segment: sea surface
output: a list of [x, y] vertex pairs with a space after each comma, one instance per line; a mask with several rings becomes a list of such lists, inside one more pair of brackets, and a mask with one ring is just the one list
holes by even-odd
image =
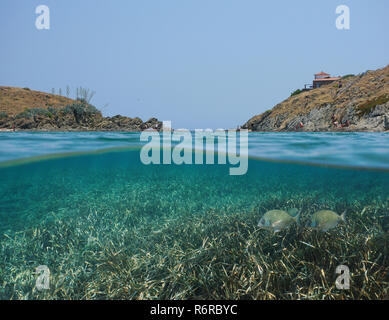
[[[140, 160], [140, 133], [38, 133], [0, 133], [0, 299], [324, 299], [384, 299], [389, 293], [388, 271], [389, 161], [389, 133], [249, 133], [248, 172], [240, 176], [229, 176], [230, 165], [144, 165]], [[277, 234], [256, 228], [259, 220], [267, 210], [297, 208], [301, 213], [301, 222]], [[347, 212], [347, 220], [328, 232], [309, 229], [311, 214], [322, 209], [332, 210], [339, 214]], [[336, 265], [347, 265], [354, 276], [350, 290], [336, 289]], [[43, 265], [50, 269], [50, 289], [38, 291], [36, 267]]]
[[[352, 167], [381, 168], [389, 169], [389, 133], [249, 133], [249, 156], [270, 160], [299, 161], [314, 164], [347, 166]], [[140, 133], [116, 132], [91, 132], [63, 133], [59, 132], [49, 133], [0, 133], [0, 163], [6, 161], [50, 154], [90, 151], [121, 147], [140, 147], [146, 143], [140, 141]]]

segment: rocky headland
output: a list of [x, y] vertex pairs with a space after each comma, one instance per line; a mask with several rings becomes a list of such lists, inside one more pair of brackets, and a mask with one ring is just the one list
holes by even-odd
[[274, 108], [252, 118], [241, 127], [254, 131], [370, 131], [389, 131], [389, 66], [384, 68], [374, 71], [368, 71], [358, 75], [348, 75], [339, 80], [315, 89], [297, 92], [281, 103], [277, 104]]
[[145, 122], [138, 117], [132, 118], [119, 115], [112, 117], [104, 117], [98, 109], [84, 99], [80, 98], [76, 99], [70, 99], [62, 96], [31, 90], [27, 88], [0, 87], [0, 131], [18, 131], [22, 130], [31, 131], [127, 131], [160, 130], [163, 124], [154, 117]]

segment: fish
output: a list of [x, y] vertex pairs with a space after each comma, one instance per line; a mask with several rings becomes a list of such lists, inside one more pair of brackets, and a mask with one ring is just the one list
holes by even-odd
[[294, 223], [299, 223], [299, 219], [300, 213], [299, 213], [294, 217], [292, 216], [287, 212], [283, 210], [272, 210], [265, 213], [260, 220], [258, 224], [258, 227], [262, 229], [272, 230], [276, 233], [281, 231], [281, 230], [285, 229]]
[[333, 211], [329, 210], [320, 210], [313, 214], [311, 218], [310, 227], [321, 231], [326, 232], [331, 229], [335, 228], [340, 222], [346, 222], [346, 211], [343, 212], [342, 215], [339, 215]]

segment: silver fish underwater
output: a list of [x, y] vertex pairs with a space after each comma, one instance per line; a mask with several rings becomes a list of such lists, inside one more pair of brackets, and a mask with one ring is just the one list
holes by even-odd
[[308, 224], [309, 227], [322, 231], [326, 232], [331, 229], [335, 228], [340, 222], [346, 222], [346, 211], [341, 215], [339, 215], [333, 211], [329, 210], [321, 210], [319, 211], [318, 211], [312, 215], [310, 224]]
[[257, 227], [261, 228], [274, 231], [274, 232], [278, 232], [289, 227], [290, 226], [294, 223], [299, 223], [299, 221], [300, 213], [297, 213], [294, 217], [292, 216], [287, 212], [283, 210], [272, 210], [265, 213], [260, 220]]

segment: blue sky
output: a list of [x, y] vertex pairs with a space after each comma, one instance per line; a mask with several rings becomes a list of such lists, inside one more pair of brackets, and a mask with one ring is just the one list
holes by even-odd
[[[120, 114], [133, 117], [138, 116], [145, 120], [155, 116], [161, 120], [171, 120], [174, 128], [232, 128], [242, 124], [252, 116], [269, 109], [289, 96], [292, 91], [312, 81], [313, 74], [322, 70], [335, 75], [342, 75], [380, 68], [389, 64], [389, 18], [389, 2], [385, 0], [328, 0], [324, 1], [300, 0], [293, 1], [281, 0], [264, 1], [252, 0], [110, 0], [0, 0], [0, 85], [25, 87], [50, 92], [52, 88], [65, 88], [68, 84], [73, 90], [79, 85], [97, 91], [92, 103], [101, 108], [108, 102], [108, 107], [103, 110], [104, 115]], [[37, 30], [35, 26], [35, 8], [41, 4], [49, 6], [51, 13], [51, 30]], [[351, 29], [341, 31], [335, 28], [336, 7], [343, 4], [348, 5], [351, 11]]]

